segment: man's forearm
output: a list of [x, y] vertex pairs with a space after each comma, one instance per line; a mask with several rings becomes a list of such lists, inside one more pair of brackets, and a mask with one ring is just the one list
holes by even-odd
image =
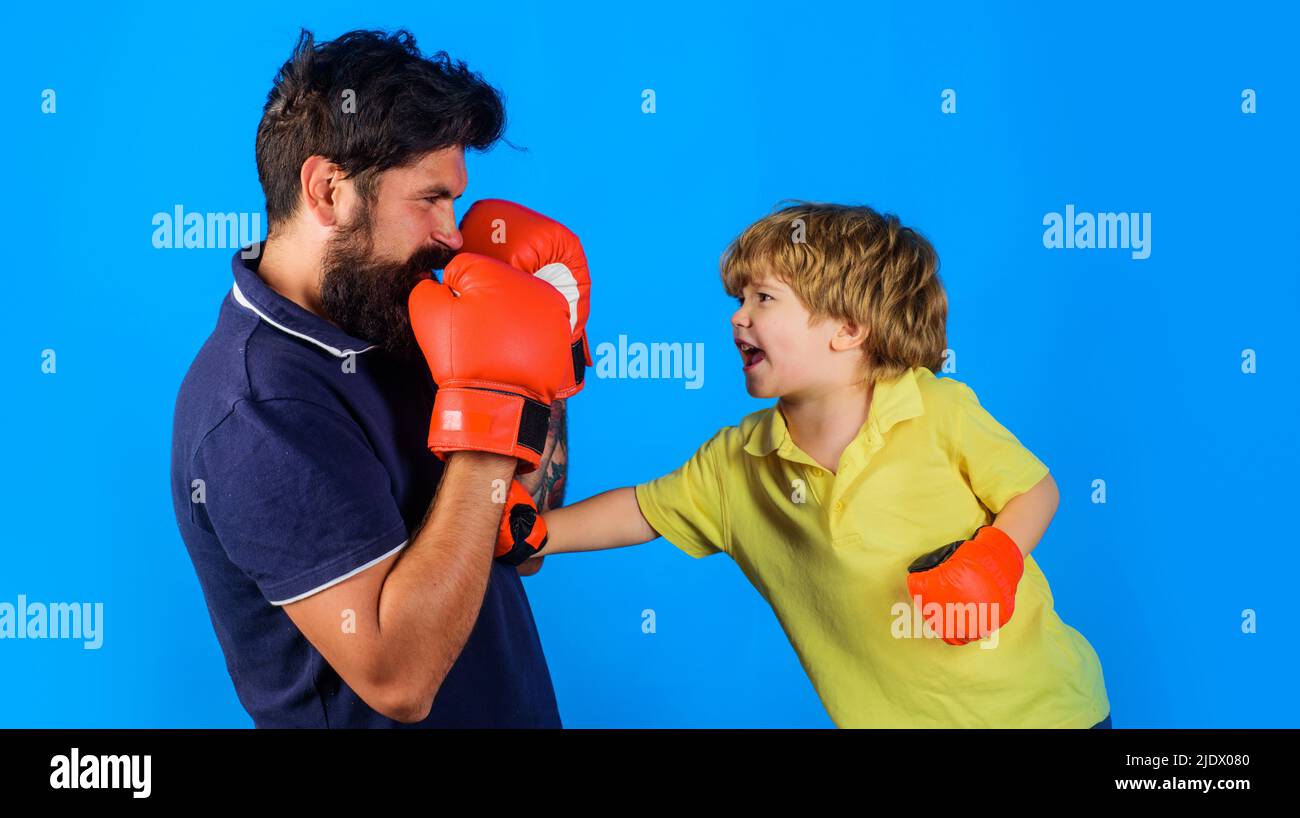
[[557, 399], [552, 404], [547, 437], [539, 466], [534, 472], [519, 476], [519, 481], [529, 493], [540, 511], [562, 506], [567, 473], [567, 407], [564, 399]]
[[462, 650], [477, 619], [487, 585], [503, 507], [497, 500], [508, 485], [517, 462], [514, 458], [481, 452], [455, 452], [449, 456], [442, 480], [426, 518], [385, 579], [378, 602], [378, 621], [389, 673], [414, 674], [427, 684], [426, 698], [429, 703]]
[[[519, 477], [519, 481], [530, 494], [539, 511], [545, 511], [562, 506], [567, 473], [567, 408], [563, 398], [553, 401], [547, 438], [539, 468], [528, 474]], [[535, 557], [519, 565], [516, 570], [521, 577], [536, 574], [542, 566], [543, 558]]]
[[993, 525], [1006, 533], [1017, 545], [1023, 555], [1027, 556], [1038, 544], [1056, 511], [1059, 501], [1059, 491], [1050, 474], [1028, 491], [1011, 499], [995, 517]]

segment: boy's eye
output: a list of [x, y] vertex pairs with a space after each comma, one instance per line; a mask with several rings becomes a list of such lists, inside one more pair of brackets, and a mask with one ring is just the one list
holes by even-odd
[[761, 292], [757, 294], [762, 298], [772, 298], [771, 296], [766, 293]]

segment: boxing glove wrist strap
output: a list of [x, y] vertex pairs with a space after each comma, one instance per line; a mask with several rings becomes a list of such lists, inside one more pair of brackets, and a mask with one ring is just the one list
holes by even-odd
[[539, 464], [549, 427], [550, 405], [517, 393], [479, 388], [477, 387], [440, 387], [436, 393], [428, 442], [429, 448], [438, 454], [458, 450], [478, 450], [513, 456], [534, 469]]
[[575, 378], [575, 386], [581, 386], [584, 380], [586, 365], [586, 352], [584, 346], [584, 338], [581, 337], [572, 344], [572, 350]]

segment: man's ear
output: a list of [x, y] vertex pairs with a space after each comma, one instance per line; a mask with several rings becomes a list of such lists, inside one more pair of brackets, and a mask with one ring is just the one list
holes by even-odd
[[839, 351], [846, 351], [862, 345], [867, 338], [868, 332], [867, 327], [851, 323], [840, 325], [831, 341], [832, 349]]
[[328, 227], [337, 225], [341, 220], [339, 196], [341, 183], [345, 176], [341, 168], [324, 157], [317, 155], [312, 155], [304, 162], [300, 171], [300, 193], [304, 213], [319, 226]]

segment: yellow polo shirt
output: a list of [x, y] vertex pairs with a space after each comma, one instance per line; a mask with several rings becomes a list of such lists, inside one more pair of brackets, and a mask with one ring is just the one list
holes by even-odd
[[675, 472], [635, 487], [640, 508], [652, 528], [694, 558], [725, 551], [770, 604], [832, 720], [840, 727], [999, 727], [1088, 728], [1105, 718], [1110, 711], [1099, 658], [1085, 638], [1058, 617], [1047, 581], [1032, 555], [1026, 559], [1012, 620], [984, 640], [953, 647], [920, 627], [906, 587], [907, 566], [918, 556], [953, 541], [968, 538], [1014, 498], [1043, 480], [1049, 470], [981, 406], [970, 387], [917, 366], [892, 380], [877, 382], [867, 421], [842, 455], [838, 473], [829, 473], [794, 443], [777, 406], [749, 414], [739, 425], [721, 429]]

